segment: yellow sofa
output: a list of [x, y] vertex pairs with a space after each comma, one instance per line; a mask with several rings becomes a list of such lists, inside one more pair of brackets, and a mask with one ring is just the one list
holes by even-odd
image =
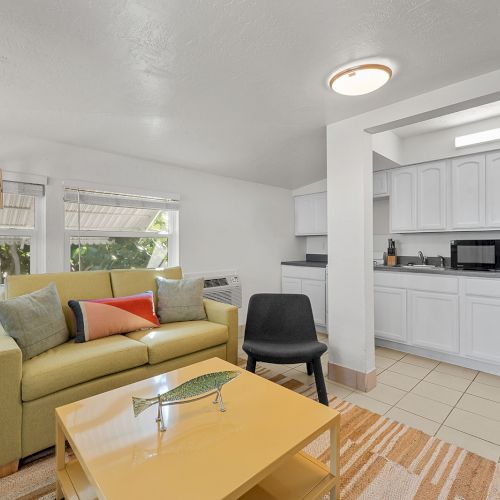
[[[219, 357], [236, 364], [238, 319], [236, 307], [208, 300], [204, 300], [208, 320], [170, 323], [151, 330], [136, 331], [125, 335], [118, 335], [78, 344], [72, 340], [22, 363], [20, 348], [0, 327], [0, 475], [16, 470], [18, 460], [54, 444], [54, 409], [59, 406], [209, 358]], [[156, 275], [179, 280], [182, 276], [181, 267], [160, 270], [121, 270], [15, 276], [8, 277], [6, 288], [6, 298], [11, 298], [43, 288], [52, 282], [56, 284], [70, 333], [73, 338], [75, 328], [73, 314], [67, 305], [69, 299], [90, 299], [125, 296], [149, 290], [156, 291]]]

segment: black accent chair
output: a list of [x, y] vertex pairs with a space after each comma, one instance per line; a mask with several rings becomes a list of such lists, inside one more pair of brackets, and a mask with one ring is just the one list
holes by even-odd
[[314, 373], [319, 402], [327, 406], [329, 405], [320, 358], [328, 348], [325, 344], [318, 341], [310, 301], [306, 295], [298, 294], [265, 294], [254, 294], [250, 299], [244, 338], [243, 349], [248, 356], [246, 370], [255, 373], [257, 361], [278, 364], [291, 364], [306, 363], [308, 376]]

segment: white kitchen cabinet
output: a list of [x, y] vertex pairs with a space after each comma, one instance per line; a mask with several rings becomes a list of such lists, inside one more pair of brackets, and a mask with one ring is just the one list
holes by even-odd
[[294, 197], [295, 209], [295, 235], [299, 236], [314, 235], [327, 235], [327, 194], [324, 192], [311, 194], [298, 196]]
[[447, 224], [446, 215], [447, 185], [446, 178], [447, 174], [446, 161], [436, 161], [438, 162], [427, 163], [417, 167], [417, 229], [422, 231], [445, 230]]
[[302, 294], [302, 280], [298, 278], [282, 277], [282, 293], [295, 294]]
[[417, 171], [415, 167], [406, 167], [391, 170], [390, 191], [390, 227], [391, 233], [414, 231], [417, 229]]
[[407, 339], [406, 302], [406, 290], [397, 288], [389, 288], [376, 286], [374, 289], [374, 326], [375, 336], [379, 338], [405, 343]]
[[464, 311], [463, 320], [463, 332], [462, 336], [463, 342], [462, 350], [465, 355], [472, 357], [476, 359], [488, 362], [500, 363], [500, 331], [498, 327], [500, 323], [500, 298], [483, 297], [475, 296], [466, 296], [463, 300], [463, 307]]
[[309, 297], [313, 313], [314, 320], [316, 324], [326, 328], [327, 307], [326, 296], [326, 269], [317, 267], [282, 265], [282, 293], [286, 293], [303, 294]]
[[459, 353], [459, 302], [458, 295], [452, 295], [437, 293], [408, 290], [408, 324], [409, 342], [413, 345], [451, 353]]
[[486, 193], [485, 208], [485, 212], [486, 226], [490, 228], [500, 228], [500, 152], [496, 151], [486, 155], [485, 178]]
[[500, 279], [463, 276], [446, 276], [429, 273], [374, 271], [374, 282], [375, 336], [381, 345], [455, 364], [500, 375], [500, 284]]
[[384, 197], [389, 195], [389, 191], [388, 172], [385, 170], [381, 171], [373, 172], [373, 197], [375, 198]]
[[318, 324], [326, 324], [326, 284], [324, 281], [312, 280], [302, 280], [302, 294], [308, 296], [310, 300], [313, 312], [314, 321]]
[[455, 230], [463, 229], [480, 228], [485, 226], [485, 154], [479, 154], [452, 159], [451, 162], [451, 228]]

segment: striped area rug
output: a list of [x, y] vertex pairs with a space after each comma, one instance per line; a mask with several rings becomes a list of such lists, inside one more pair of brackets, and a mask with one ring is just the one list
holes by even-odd
[[[390, 420], [330, 395], [330, 406], [341, 412], [341, 499], [346, 500], [358, 499], [371, 500], [483, 500], [500, 500], [500, 470], [495, 463], [479, 456], [399, 423]], [[0, 480], [0, 500], [6, 500], [54, 500], [54, 457], [49, 451], [45, 456], [20, 468], [19, 472]], [[259, 367], [256, 373], [305, 396], [316, 399], [315, 385], [305, 385], [298, 381]], [[325, 433], [307, 447], [306, 451], [326, 463], [329, 459], [329, 436]], [[239, 366], [245, 366], [242, 359]]]
[[[500, 469], [496, 463], [400, 423], [388, 419], [330, 395], [330, 406], [341, 412], [341, 461], [341, 499], [346, 500], [360, 499], [369, 500], [482, 500], [500, 500]], [[315, 384], [307, 386], [282, 374], [275, 375], [264, 369], [258, 369], [257, 373], [310, 398], [317, 399]], [[329, 436], [326, 432], [304, 450], [325, 463], [329, 463]], [[239, 365], [244, 366], [243, 360]]]

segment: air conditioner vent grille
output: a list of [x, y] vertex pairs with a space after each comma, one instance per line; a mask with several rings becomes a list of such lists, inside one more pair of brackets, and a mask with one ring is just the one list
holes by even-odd
[[242, 305], [242, 294], [241, 283], [238, 275], [228, 275], [224, 276], [221, 276], [208, 279], [205, 279], [205, 286], [203, 294], [205, 298], [228, 304], [234, 305], [240, 308]]

